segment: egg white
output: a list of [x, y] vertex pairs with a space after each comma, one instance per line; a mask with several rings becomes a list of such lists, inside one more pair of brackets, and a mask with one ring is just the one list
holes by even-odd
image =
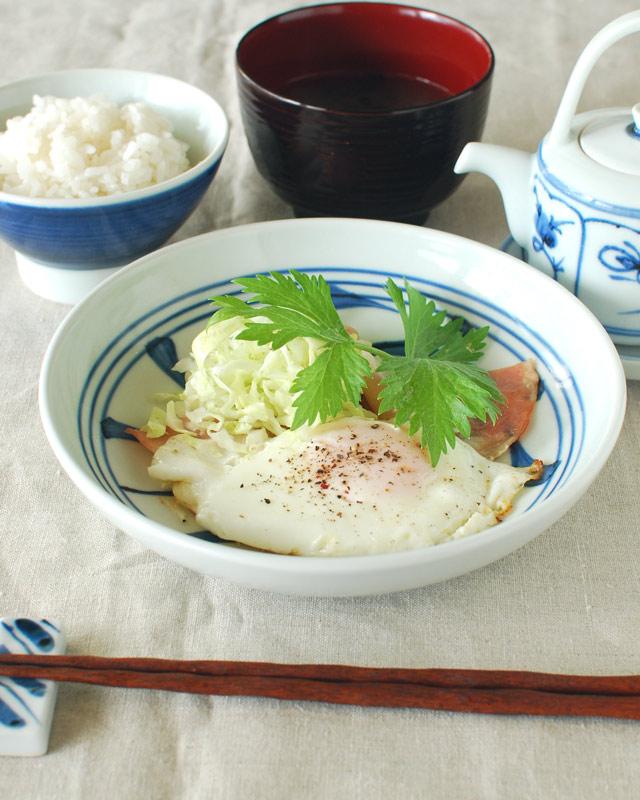
[[259, 450], [237, 456], [224, 449], [224, 441], [175, 436], [156, 451], [149, 472], [152, 477], [172, 483], [175, 497], [194, 512], [199, 523], [222, 538], [276, 553], [310, 556], [343, 556], [372, 554], [415, 549], [474, 534], [496, 524], [511, 508], [511, 501], [524, 484], [539, 473], [539, 464], [523, 469], [486, 459], [461, 440], [432, 467], [425, 449], [402, 428], [380, 420], [351, 417], [316, 426], [285, 432], [268, 440]]

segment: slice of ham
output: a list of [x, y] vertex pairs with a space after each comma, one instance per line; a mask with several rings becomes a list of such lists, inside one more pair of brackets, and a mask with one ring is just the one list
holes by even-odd
[[[504, 453], [516, 441], [522, 436], [527, 428], [537, 398], [539, 378], [532, 358], [507, 367], [488, 371], [506, 400], [504, 405], [500, 405], [502, 412], [495, 424], [477, 419], [470, 420], [471, 428], [471, 435], [466, 441], [479, 453], [490, 460], [494, 460]], [[364, 403], [368, 409], [377, 414], [380, 404], [379, 396], [383, 374], [374, 371], [372, 377], [366, 379], [366, 385], [362, 395]], [[396, 413], [392, 410], [380, 416], [385, 419], [391, 419]]]
[[478, 419], [471, 419], [471, 436], [466, 440], [475, 450], [488, 459], [494, 460], [504, 453], [516, 441], [523, 435], [528, 426], [538, 393], [539, 377], [532, 358], [504, 368], [488, 371], [507, 401], [501, 406], [502, 412], [494, 424], [489, 420], [485, 422]]
[[149, 437], [145, 431], [133, 428], [126, 428], [126, 432], [135, 437], [140, 444], [152, 453], [155, 453], [157, 449], [166, 443], [172, 436], [176, 435], [176, 432], [168, 428], [167, 431], [163, 436], [153, 438]]

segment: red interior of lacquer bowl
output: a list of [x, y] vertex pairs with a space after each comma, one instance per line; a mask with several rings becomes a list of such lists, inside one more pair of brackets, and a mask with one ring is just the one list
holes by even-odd
[[493, 54], [489, 45], [479, 33], [456, 20], [430, 11], [400, 5], [373, 3], [340, 3], [302, 8], [270, 19], [251, 30], [243, 39], [238, 48], [238, 66], [249, 78], [270, 92], [279, 93], [292, 77], [323, 72], [374, 70], [380, 72], [398, 73], [431, 81], [445, 87], [453, 95], [467, 91], [489, 74], [493, 64]]

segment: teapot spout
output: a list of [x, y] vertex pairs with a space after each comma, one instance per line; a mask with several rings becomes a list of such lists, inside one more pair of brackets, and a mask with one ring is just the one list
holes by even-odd
[[480, 172], [491, 178], [497, 185], [502, 197], [509, 229], [515, 241], [527, 250], [533, 222], [530, 210], [530, 193], [527, 189], [531, 175], [534, 157], [530, 153], [501, 146], [476, 142], [471, 142], [464, 147], [454, 167], [456, 173]]

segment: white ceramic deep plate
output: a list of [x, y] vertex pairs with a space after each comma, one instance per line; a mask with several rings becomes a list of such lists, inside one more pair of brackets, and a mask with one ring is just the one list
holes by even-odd
[[[636, 380], [640, 379], [640, 346], [614, 344], [622, 362], [626, 377], [631, 380]], [[525, 261], [523, 250], [509, 235], [505, 240], [500, 247], [501, 250], [521, 260]]]
[[[168, 559], [205, 574], [252, 587], [291, 594], [343, 596], [396, 592], [451, 578], [491, 563], [520, 547], [552, 524], [583, 495], [605, 462], [619, 435], [625, 410], [626, 384], [621, 362], [610, 339], [598, 321], [573, 295], [538, 271], [504, 253], [460, 237], [420, 227], [376, 221], [339, 219], [295, 219], [235, 227], [204, 235], [165, 248], [136, 261], [106, 281], [70, 312], [52, 341], [43, 364], [40, 387], [41, 414], [46, 434], [61, 464], [85, 496], [119, 528]], [[483, 364], [491, 369], [533, 356], [542, 380], [542, 390], [529, 430], [510, 456], [520, 462], [534, 456], [548, 464], [543, 481], [525, 488], [508, 518], [502, 524], [470, 538], [409, 552], [373, 556], [332, 558], [293, 557], [261, 552], [192, 535], [158, 497], [158, 485], [147, 476], [148, 453], [124, 436], [124, 428], [146, 422], [153, 392], [177, 389], [170, 369], [175, 359], [188, 353], [191, 341], [212, 313], [209, 297], [239, 289], [227, 281], [242, 275], [293, 268], [323, 273], [332, 285], [336, 303], [346, 321], [376, 343], [401, 339], [399, 319], [382, 288], [389, 275], [399, 282], [404, 277], [453, 315], [462, 315], [471, 324], [492, 326]]]

